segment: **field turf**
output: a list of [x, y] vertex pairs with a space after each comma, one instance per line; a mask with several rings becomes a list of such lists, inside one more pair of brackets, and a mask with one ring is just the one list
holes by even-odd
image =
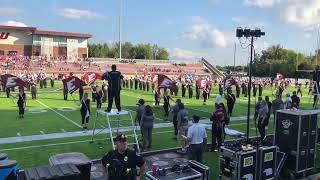
[[[32, 100], [30, 92], [27, 92], [27, 102], [25, 118], [20, 120], [18, 117], [17, 99], [12, 98], [6, 98], [5, 92], [0, 92], [0, 140], [2, 138], [68, 132], [81, 131], [81, 118], [79, 108], [79, 97], [77, 92], [68, 97], [68, 101], [64, 101], [60, 82], [56, 81], [55, 88], [38, 89], [37, 100]], [[97, 135], [95, 143], [90, 143], [91, 137], [89, 133], [85, 136], [39, 140], [26, 142], [10, 143], [0, 144], [0, 151], [8, 154], [11, 159], [17, 160], [21, 169], [36, 166], [47, 165], [49, 157], [55, 154], [69, 152], [81, 152], [93, 159], [98, 159], [111, 149], [111, 142], [105, 139], [110, 136], [105, 134]], [[162, 106], [155, 107], [153, 104], [153, 93], [149, 92], [124, 88], [121, 92], [121, 102], [123, 109], [129, 110], [134, 116], [138, 99], [143, 98], [148, 105], [152, 105], [156, 118], [155, 123], [163, 123], [172, 121], [172, 116], [164, 117], [164, 112]], [[208, 119], [213, 109], [214, 99], [218, 91], [215, 87], [211, 93], [210, 98], [207, 102], [207, 105], [203, 105], [203, 99], [196, 100], [194, 96], [191, 100], [187, 97], [182, 99], [190, 116], [194, 114], [198, 115], [203, 119]], [[173, 135], [173, 128], [161, 128], [153, 130], [153, 145], [151, 150], [155, 150], [180, 146], [180, 142], [172, 139]], [[218, 154], [215, 152], [207, 152], [204, 156], [204, 163], [211, 167], [211, 179], [217, 179], [218, 173]], [[241, 96], [237, 101], [234, 110], [233, 117], [246, 116], [247, 112], [247, 98]], [[307, 94], [307, 89], [303, 89], [303, 96], [301, 99], [301, 105], [302, 109], [310, 109], [312, 105], [312, 99]], [[231, 121], [229, 128], [243, 132], [246, 130], [246, 121], [241, 120], [237, 121]], [[96, 114], [96, 104], [91, 102], [91, 115], [88, 129], [92, 129]], [[251, 120], [250, 129], [250, 136], [256, 136], [256, 131]], [[268, 89], [263, 92], [263, 96], [268, 95], [273, 101], [272, 90]], [[273, 130], [273, 118], [270, 118], [270, 124], [267, 132], [270, 134]], [[255, 98], [253, 97], [251, 101], [251, 115], [253, 114]], [[121, 122], [120, 126], [129, 126], [131, 122]], [[316, 160], [318, 169], [320, 166], [320, 158]], [[181, 98], [181, 87], [178, 96], [173, 99]], [[208, 130], [209, 142], [211, 142], [211, 134]], [[18, 91], [14, 91], [11, 95], [16, 96]], [[227, 135], [227, 139], [235, 138]], [[96, 128], [103, 128], [99, 124]], [[102, 109], [106, 108], [105, 102]], [[290, 91], [295, 90], [291, 86]], [[175, 103], [171, 101], [171, 106]], [[320, 152], [318, 147], [318, 157]], [[91, 91], [88, 96], [91, 97]]]

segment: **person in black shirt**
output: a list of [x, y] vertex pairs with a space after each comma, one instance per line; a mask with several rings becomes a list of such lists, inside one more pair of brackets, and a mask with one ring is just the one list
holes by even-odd
[[120, 80], [123, 79], [123, 75], [118, 71], [116, 69], [116, 65], [112, 65], [112, 71], [108, 72], [104, 74], [104, 78], [107, 80], [109, 85], [108, 90], [108, 106], [106, 111], [109, 112], [111, 111], [113, 102], [113, 99], [115, 99], [115, 103], [118, 111], [121, 111], [120, 98], [120, 91], [121, 89], [120, 84]]
[[67, 85], [64, 85], [63, 91], [64, 99], [65, 100], [67, 100], [68, 96], [68, 89]]
[[263, 86], [261, 82], [259, 82], [258, 87], [259, 96], [262, 96], [263, 88]]
[[233, 110], [236, 100], [235, 96], [232, 92], [231, 89], [228, 89], [227, 96], [227, 100], [228, 114], [231, 118]]
[[240, 93], [241, 89], [239, 84], [237, 82], [236, 87], [236, 98], [239, 98], [240, 97]]
[[[121, 134], [117, 136], [114, 140], [116, 144], [116, 149], [108, 152], [102, 159], [102, 164], [106, 171], [108, 175], [108, 179], [111, 180], [140, 180], [143, 175], [144, 175], [145, 167], [145, 161], [141, 156], [136, 154], [137, 153], [127, 148], [127, 136]], [[137, 167], [139, 167], [139, 173], [137, 173]]]
[[223, 93], [223, 87], [222, 82], [219, 82], [219, 93], [222, 97]]
[[160, 91], [158, 90], [154, 90], [154, 94], [155, 106], [159, 106], [160, 102]]
[[26, 96], [22, 88], [19, 88], [18, 100], [17, 103], [19, 110], [19, 118], [24, 118], [24, 114], [26, 103], [25, 98], [26, 100]]
[[83, 97], [81, 101], [81, 106], [80, 110], [82, 119], [82, 123], [83, 129], [87, 129], [87, 125], [89, 121], [90, 113], [90, 100], [88, 99], [88, 95], [86, 92], [83, 96]]
[[193, 85], [191, 81], [188, 83], [189, 97], [190, 98], [192, 98], [193, 94]]
[[129, 85], [130, 83], [130, 89], [134, 88], [133, 87], [133, 81], [131, 76], [129, 83], [130, 81]]
[[296, 91], [293, 91], [293, 95], [291, 97], [293, 106], [297, 108], [298, 110], [299, 108], [300, 102], [300, 98], [296, 95]]
[[170, 98], [173, 102], [174, 101], [168, 94], [166, 88], [164, 91], [164, 97], [163, 95], [164, 100], [163, 109], [164, 107], [165, 115], [163, 115], [167, 117], [169, 114], [170, 102]]
[[186, 90], [186, 86], [185, 82], [182, 82], [182, 97], [185, 97]]

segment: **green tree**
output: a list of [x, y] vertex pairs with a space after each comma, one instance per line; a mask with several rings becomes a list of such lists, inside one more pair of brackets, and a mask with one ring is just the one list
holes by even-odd
[[169, 60], [169, 55], [168, 51], [164, 48], [159, 47], [157, 51], [156, 58], [156, 59], [163, 60]]

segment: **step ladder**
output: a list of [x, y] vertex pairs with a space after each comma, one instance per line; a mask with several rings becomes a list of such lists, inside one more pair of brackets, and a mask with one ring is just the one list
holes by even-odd
[[[140, 149], [137, 135], [136, 130], [137, 128], [135, 124], [134, 120], [130, 111], [126, 110], [121, 110], [119, 113], [116, 109], [112, 109], [109, 113], [101, 109], [97, 110], [93, 129], [92, 138], [92, 142], [94, 141], [94, 137], [104, 131], [108, 131], [107, 132], [110, 136], [110, 141], [111, 139], [113, 149], [115, 149], [115, 145], [114, 138], [118, 135], [123, 132], [126, 132], [125, 135], [132, 138], [128, 138], [128, 147], [134, 150], [138, 153], [140, 153]], [[99, 125], [103, 128], [97, 129], [97, 125]], [[125, 128], [123, 125], [121, 124], [125, 124]]]

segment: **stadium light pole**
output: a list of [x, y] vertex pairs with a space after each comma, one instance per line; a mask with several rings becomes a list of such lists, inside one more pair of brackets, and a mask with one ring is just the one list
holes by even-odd
[[252, 30], [247, 28], [243, 29], [241, 28], [237, 28], [236, 33], [236, 37], [240, 38], [239, 39], [243, 37], [248, 38], [246, 39], [251, 38], [250, 46], [251, 46], [250, 60], [249, 67], [249, 76], [248, 93], [248, 97], [247, 122], [246, 141], [249, 142], [249, 138], [250, 122], [250, 116], [251, 98], [251, 93], [252, 75], [252, 65], [254, 49], [254, 38], [257, 38], [265, 35], [265, 32], [263, 32], [259, 29], [256, 29]]
[[122, 55], [122, 47], [120, 46], [122, 46], [121, 42], [122, 44], [122, 31], [121, 33], [122, 29], [122, 0], [120, 0], [120, 7], [119, 22], [119, 62], [121, 61]]

